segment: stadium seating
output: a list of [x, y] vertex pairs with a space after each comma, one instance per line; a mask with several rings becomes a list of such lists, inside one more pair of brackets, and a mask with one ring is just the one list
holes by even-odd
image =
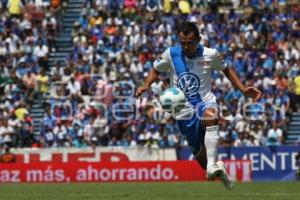
[[[127, 4], [122, 0], [100, 1], [68, 0], [62, 5], [63, 9], [60, 15], [52, 15], [60, 18], [63, 23], [56, 25], [61, 27], [57, 33], [47, 55], [46, 75], [39, 75], [40, 78], [48, 79], [48, 89], [35, 92], [30, 103], [24, 104], [31, 117], [30, 129], [30, 141], [26, 145], [38, 145], [46, 147], [83, 147], [96, 145], [107, 146], [149, 146], [165, 148], [186, 145], [174, 121], [158, 107], [149, 105], [158, 105], [158, 93], [168, 86], [168, 79], [164, 74], [152, 87], [152, 94], [134, 104], [132, 98], [134, 89], [142, 83], [154, 61], [168, 46], [176, 44], [176, 27], [183, 20], [198, 22], [204, 44], [216, 49], [223, 54], [227, 63], [236, 68], [244, 84], [256, 86], [264, 93], [257, 105], [242, 96], [221, 74], [213, 73], [212, 91], [216, 94], [221, 110], [220, 128], [221, 132], [221, 144], [225, 146], [247, 146], [268, 145], [269, 135], [276, 134], [275, 140], [280, 143], [295, 144], [299, 139], [299, 117], [293, 86], [294, 78], [299, 74], [299, 36], [299, 6], [290, 0], [283, 8], [275, 3], [268, 7], [263, 0], [258, 7], [255, 1], [248, 1], [248, 6], [233, 4], [229, 1], [222, 1], [223, 4], [203, 4], [199, 1], [184, 1], [188, 7], [179, 8], [175, 1], [131, 1], [132, 5]], [[44, 16], [38, 12], [33, 12], [32, 24], [40, 24]], [[132, 104], [135, 108], [135, 114], [116, 112], [120, 109], [130, 109]], [[17, 137], [14, 143], [8, 145], [22, 146], [24, 142]], [[46, 32], [35, 37], [46, 40], [51, 33]], [[38, 76], [41, 66], [46, 64], [40, 59], [38, 69], [34, 73]], [[279, 126], [275, 131], [271, 128], [275, 121]], [[247, 105], [247, 113], [244, 109], [243, 105]], [[4, 109], [0, 114], [8, 111]], [[29, 94], [27, 90], [23, 94]]]

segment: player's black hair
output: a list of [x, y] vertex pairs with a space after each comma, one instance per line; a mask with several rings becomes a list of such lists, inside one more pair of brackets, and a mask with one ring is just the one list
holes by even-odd
[[184, 35], [187, 35], [192, 32], [193, 33], [194, 33], [196, 37], [200, 37], [199, 29], [198, 28], [195, 23], [191, 22], [183, 22], [179, 28], [178, 31], [178, 35], [181, 31], [182, 33], [183, 31]]

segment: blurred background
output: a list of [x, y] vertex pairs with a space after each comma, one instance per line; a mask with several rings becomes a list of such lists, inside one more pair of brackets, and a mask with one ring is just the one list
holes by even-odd
[[[192, 157], [185, 140], [181, 135], [175, 121], [161, 109], [158, 99], [160, 92], [169, 86], [168, 74], [162, 74], [151, 88], [151, 93], [139, 100], [134, 100], [134, 92], [137, 87], [142, 85], [155, 59], [170, 46], [178, 44], [176, 33], [181, 21], [191, 21], [197, 24], [201, 34], [201, 43], [222, 53], [227, 63], [236, 69], [243, 83], [260, 89], [264, 95], [256, 104], [243, 96], [221, 73], [213, 72], [212, 90], [216, 95], [221, 110], [220, 131], [220, 156], [225, 159], [245, 159], [251, 161], [249, 171], [254, 170], [249, 179], [266, 180], [295, 180], [300, 161], [300, 115], [300, 0], [138, 0], [0, 0], [0, 147], [3, 155], [8, 155], [3, 161], [27, 163], [55, 159], [51, 155], [58, 152], [64, 155], [71, 152], [99, 154], [104, 151], [125, 152], [130, 160], [190, 160]], [[40, 154], [37, 159], [30, 154]], [[133, 153], [127, 153], [133, 149]]]

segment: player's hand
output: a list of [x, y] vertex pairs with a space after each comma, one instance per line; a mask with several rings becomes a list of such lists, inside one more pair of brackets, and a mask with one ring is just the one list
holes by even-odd
[[245, 89], [244, 94], [245, 96], [250, 98], [254, 99], [254, 101], [260, 100], [258, 99], [261, 97], [262, 93], [257, 89], [253, 87], [249, 87]]
[[136, 98], [142, 97], [141, 96], [142, 94], [148, 92], [149, 88], [145, 86], [142, 86], [138, 88], [137, 89], [135, 94]]

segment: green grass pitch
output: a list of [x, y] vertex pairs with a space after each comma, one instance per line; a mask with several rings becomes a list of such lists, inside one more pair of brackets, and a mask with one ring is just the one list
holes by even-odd
[[226, 190], [220, 182], [184, 182], [182, 183], [113, 183], [57, 184], [0, 184], [0, 200], [95, 200], [118, 200], [122, 199], [129, 200], [300, 200], [300, 182], [262, 182], [240, 183], [236, 183], [234, 189], [230, 191]]

